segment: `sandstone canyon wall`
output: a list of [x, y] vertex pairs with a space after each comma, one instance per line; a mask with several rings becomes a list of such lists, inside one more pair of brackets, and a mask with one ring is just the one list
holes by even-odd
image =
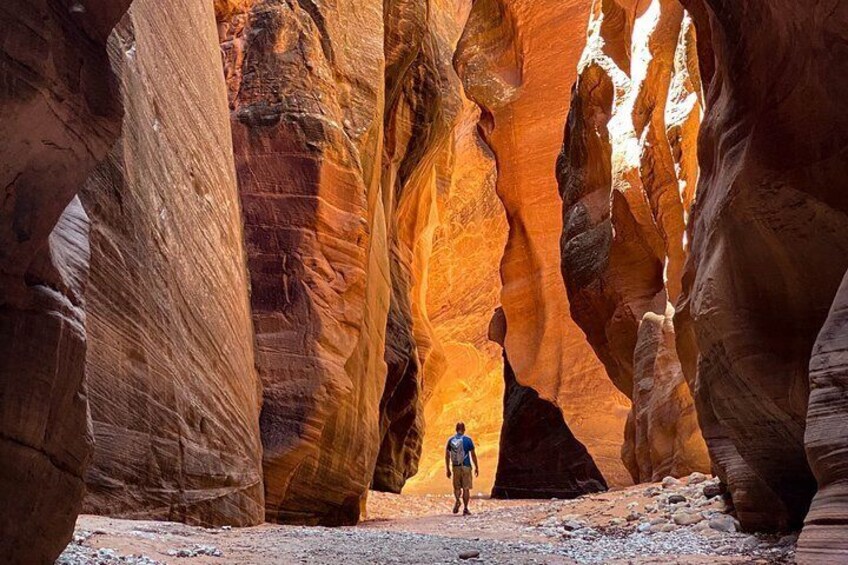
[[810, 362], [810, 398], [807, 415], [805, 442], [807, 457], [819, 486], [807, 516], [799, 547], [799, 563], [842, 563], [848, 556], [848, 507], [846, 493], [848, 486], [848, 461], [845, 456], [848, 439], [845, 431], [848, 426], [848, 397], [845, 393], [848, 376], [846, 372], [846, 337], [848, 333], [848, 303], [848, 275], [843, 280], [826, 321], [816, 341]]
[[[471, 8], [471, 2], [435, 1], [394, 4], [386, 14], [387, 89], [386, 140], [384, 183], [396, 200], [389, 223], [396, 234], [392, 252], [395, 292], [406, 298], [410, 308], [408, 317], [416, 355], [408, 367], [418, 367], [426, 433], [421, 443], [419, 424], [415, 427], [421, 456], [416, 476], [408, 483], [405, 492], [442, 492], [448, 483], [444, 477], [444, 441], [459, 420], [464, 420], [478, 445], [478, 456], [482, 469], [477, 488], [488, 491], [493, 481], [501, 423], [502, 367], [499, 348], [486, 339], [489, 317], [499, 303], [500, 284], [498, 266], [506, 234], [505, 214], [494, 190], [495, 171], [492, 156], [479, 137], [476, 126], [481, 112], [465, 95], [452, 63], [455, 50]], [[420, 31], [410, 36], [408, 22], [417, 22]], [[397, 346], [389, 334], [386, 352]], [[383, 445], [398, 445], [390, 433]], [[391, 467], [409, 474], [406, 466], [395, 464]], [[390, 361], [389, 381], [394, 379]]]
[[388, 321], [386, 356], [388, 370], [383, 413], [383, 438], [374, 481], [375, 488], [398, 492], [417, 470], [424, 430], [423, 401], [447, 369], [445, 355], [431, 323], [427, 311], [428, 269], [433, 248], [433, 235], [438, 222], [437, 195], [439, 187], [451, 173], [438, 158], [448, 149], [461, 108], [461, 85], [451, 65], [454, 44], [462, 28], [454, 10], [434, 0], [393, 0], [384, 3], [386, 73], [385, 78], [386, 97], [382, 180], [388, 223], [392, 288], [392, 302]]
[[509, 235], [501, 266], [503, 289], [501, 299], [509, 329], [505, 341], [506, 352], [519, 385], [533, 388], [543, 400], [556, 404], [572, 432], [586, 447], [610, 484], [623, 486], [632, 480], [621, 461], [620, 449], [629, 401], [611, 384], [579, 327], [571, 319], [565, 288], [560, 272], [559, 234], [562, 228], [554, 167], [569, 103], [563, 96], [574, 81], [590, 7], [589, 2], [545, 0], [479, 0], [474, 3], [454, 60], [469, 97], [482, 106], [480, 129], [497, 162], [497, 190], [509, 222]]
[[457, 422], [464, 421], [475, 441], [481, 475], [475, 482], [475, 491], [488, 492], [494, 483], [502, 421], [503, 377], [503, 360], [500, 346], [487, 339], [490, 316], [500, 303], [501, 284], [499, 266], [508, 231], [505, 213], [495, 189], [497, 174], [493, 156], [478, 134], [479, 108], [463, 96], [463, 110], [453, 134], [453, 142], [441, 159], [452, 175], [438, 186], [438, 225], [433, 236], [433, 248], [429, 264], [426, 303], [428, 314], [445, 358], [445, 371], [434, 387], [429, 387], [424, 412], [427, 427], [419, 471], [404, 492], [443, 492], [447, 484], [444, 475], [444, 451], [446, 438], [452, 433]]
[[0, 344], [0, 495], [4, 510], [0, 523], [0, 553], [7, 563], [48, 563], [54, 560], [71, 537], [84, 492], [83, 475], [92, 448], [84, 382], [85, 337], [83, 297], [88, 268], [87, 219], [75, 196], [93, 167], [104, 157], [119, 133], [121, 112], [106, 54], [105, 39], [130, 2], [85, 0], [79, 2], [12, 0], [0, 5], [0, 133], [4, 142], [0, 143]]
[[383, 3], [373, 0], [326, 6], [308, 2], [257, 1], [216, 3], [230, 97], [235, 159], [243, 209], [256, 347], [256, 364], [265, 389], [260, 423], [264, 452], [266, 519], [307, 524], [352, 524], [358, 519], [361, 499], [371, 481], [380, 439], [379, 407], [387, 373], [383, 357], [390, 286], [384, 201], [380, 185], [384, 102]]
[[821, 489], [799, 545], [799, 561], [807, 563], [844, 562], [844, 503], [839, 496], [842, 427], [820, 425], [827, 419], [844, 423], [839, 396], [831, 396], [833, 377], [841, 373], [841, 358], [833, 332], [840, 323], [841, 298], [833, 306], [831, 318], [822, 330], [848, 262], [846, 192], [842, 187], [848, 171], [848, 112], [846, 106], [846, 24], [848, 7], [842, 2], [739, 4], [709, 0], [702, 3], [690, 2], [696, 15], [702, 56], [714, 52], [714, 71], [707, 92], [706, 111], [699, 142], [701, 178], [689, 228], [691, 252], [684, 276], [684, 293], [676, 319], [683, 364], [692, 382], [699, 419], [717, 471], [727, 482], [742, 525], [750, 529], [786, 529], [800, 526], [819, 481]]
[[[587, 449], [572, 434], [560, 411], [553, 403], [541, 399], [535, 390], [518, 384], [508, 360], [504, 354], [503, 430], [501, 434], [496, 480], [491, 493], [493, 498], [575, 498], [583, 494], [607, 490], [608, 485]], [[506, 317], [500, 308], [491, 319], [488, 338], [503, 346], [507, 332]]]
[[220, 68], [220, 53], [212, 6], [202, 0], [137, 0], [108, 42], [113, 69], [120, 74], [125, 113], [122, 136], [106, 161], [94, 171], [81, 196], [92, 223], [90, 278], [86, 298], [88, 341], [86, 373], [95, 443], [94, 457], [86, 478], [88, 493], [82, 511], [128, 518], [168, 520], [207, 525], [254, 525], [264, 520], [259, 413], [261, 395], [253, 359], [253, 341], [239, 202], [235, 178], [226, 90]]
[[676, 353], [672, 306], [680, 292], [682, 267], [686, 252], [683, 234], [697, 179], [696, 139], [701, 112], [700, 91], [694, 28], [677, 0], [635, 2], [600, 0], [593, 2], [586, 48], [580, 61], [558, 174], [563, 203], [562, 268], [574, 320], [581, 326], [613, 383], [633, 401], [621, 456], [636, 483], [709, 470], [709, 461], [696, 419], [694, 405]]

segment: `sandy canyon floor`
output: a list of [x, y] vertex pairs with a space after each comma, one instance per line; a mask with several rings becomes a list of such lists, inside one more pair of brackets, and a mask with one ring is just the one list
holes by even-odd
[[795, 536], [756, 536], [735, 532], [738, 525], [726, 512], [720, 497], [707, 498], [715, 488], [715, 480], [697, 474], [681, 481], [669, 479], [660, 484], [644, 485], [570, 500], [526, 501], [498, 501], [481, 498], [472, 501], [473, 516], [463, 517], [450, 514], [451, 497], [370, 494], [367, 519], [357, 527], [343, 528], [298, 527], [267, 525], [244, 529], [205, 529], [176, 523], [120, 520], [93, 516], [80, 516], [74, 539], [57, 564], [138, 565], [177, 564], [193, 565], [254, 564], [494, 563], [501, 564], [644, 563], [710, 564], [715, 563], [794, 563]]

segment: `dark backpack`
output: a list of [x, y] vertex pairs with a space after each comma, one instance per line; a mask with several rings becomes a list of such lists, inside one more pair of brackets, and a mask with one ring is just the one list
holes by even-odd
[[454, 437], [449, 441], [451, 462], [453, 466], [461, 466], [464, 464], [466, 453], [464, 443], [464, 437]]

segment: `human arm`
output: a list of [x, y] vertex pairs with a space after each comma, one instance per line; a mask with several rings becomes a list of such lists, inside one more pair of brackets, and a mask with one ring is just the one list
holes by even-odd
[[449, 447], [450, 446], [446, 447], [445, 456], [446, 474], [447, 478], [451, 479], [451, 469], [450, 454]]
[[478, 459], [476, 453], [476, 449], [472, 449], [470, 453], [474, 468], [475, 476], [475, 477], [479, 477], [479, 466]]

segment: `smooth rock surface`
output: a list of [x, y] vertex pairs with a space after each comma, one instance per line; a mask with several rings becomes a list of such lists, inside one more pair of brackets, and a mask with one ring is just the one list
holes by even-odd
[[85, 337], [83, 295], [88, 268], [87, 219], [74, 195], [120, 133], [121, 111], [105, 49], [107, 35], [129, 5], [129, 0], [84, 0], [80, 2], [36, 0], [5, 0], [0, 7], [0, 159], [0, 320], [0, 462], [0, 501], [4, 509], [0, 524], [0, 554], [7, 563], [50, 563], [70, 540], [83, 495], [83, 474], [92, 450], [84, 381]]
[[[253, 339], [240, 212], [233, 160], [226, 90], [219, 68], [220, 54], [212, 7], [202, 0], [177, 0], [163, 4], [154, 0], [137, 0], [109, 40], [109, 52], [120, 81], [125, 110], [123, 134], [107, 160], [97, 168], [80, 195], [92, 221], [90, 282], [85, 296], [89, 340], [86, 368], [95, 444], [94, 457], [86, 478], [85, 512], [128, 518], [169, 520], [209, 526], [259, 524], [264, 518], [259, 417], [261, 395], [253, 361]], [[162, 80], [162, 68], [173, 74], [173, 80]]]
[[805, 452], [805, 428], [808, 411], [810, 355], [848, 265], [848, 194], [843, 188], [848, 169], [848, 61], [844, 30], [848, 15], [848, 4], [836, 2], [745, 4], [708, 0], [694, 4], [700, 42], [708, 42], [701, 54], [714, 52], [715, 72], [709, 82], [699, 143], [700, 181], [687, 235], [692, 247], [684, 278], [684, 294], [675, 320], [683, 368], [693, 387], [698, 417], [715, 466], [729, 488], [740, 521], [745, 529], [787, 530], [800, 527], [817, 486]]

